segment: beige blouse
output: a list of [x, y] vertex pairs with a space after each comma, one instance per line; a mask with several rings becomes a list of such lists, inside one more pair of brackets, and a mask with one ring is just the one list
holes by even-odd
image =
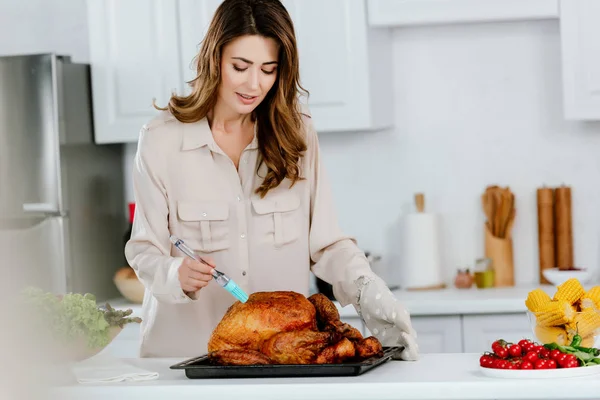
[[359, 276], [371, 272], [368, 261], [353, 239], [339, 230], [330, 186], [321, 163], [317, 136], [310, 117], [303, 115], [308, 150], [301, 162], [304, 179], [291, 187], [288, 178], [261, 199], [255, 192], [267, 172], [264, 163], [256, 174], [260, 156], [256, 137], [243, 151], [238, 170], [215, 142], [206, 119], [193, 123], [180, 123], [169, 112], [163, 112], [141, 129], [133, 170], [133, 179], [136, 207], [132, 234], [125, 251], [127, 258], [146, 288], [143, 306], [142, 338], [140, 353], [141, 357], [192, 357], [206, 353], [209, 336], [235, 298], [214, 281], [191, 297], [183, 293], [178, 278], [178, 269], [185, 255], [169, 243], [169, 236], [173, 233], [199, 254], [212, 257], [218, 269], [225, 273], [249, 294], [260, 291], [292, 290], [308, 296], [311, 268], [315, 275], [334, 285], [334, 293], [342, 305], [355, 303], [357, 294], [348, 289]]

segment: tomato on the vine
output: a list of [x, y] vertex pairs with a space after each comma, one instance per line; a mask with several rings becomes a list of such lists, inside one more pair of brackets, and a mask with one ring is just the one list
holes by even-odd
[[551, 350], [549, 356], [550, 359], [557, 361], [559, 356], [564, 353], [562, 353], [557, 349], [553, 349], [555, 350]]
[[480, 357], [480, 364], [482, 367], [491, 368], [493, 367], [493, 365], [495, 358], [490, 355], [484, 355]]
[[532, 351], [534, 350], [527, 352], [523, 358], [523, 359], [532, 363], [533, 364], [537, 361], [539, 360], [538, 354], [534, 351]]
[[540, 353], [544, 348], [543, 346], [539, 345], [534, 345], [534, 348], [533, 346], [532, 351], [534, 351], [539, 354], [540, 354]]
[[579, 363], [577, 359], [565, 359], [565, 360], [562, 364], [558, 364], [563, 368], [574, 368], [579, 367]]
[[532, 350], [535, 346], [535, 344], [531, 342], [530, 342], [521, 346], [524, 353], [528, 353], [528, 352], [532, 351]]
[[513, 344], [508, 347], [508, 352], [510, 356], [515, 357], [520, 357], [522, 354], [522, 350], [520, 345], [516, 344]]
[[562, 352], [556, 356], [555, 361], [561, 366], [562, 366], [566, 359], [568, 355], [567, 353], [562, 353]]
[[532, 369], [534, 368], [532, 363], [526, 360], [522, 362], [520, 368], [521, 369], [525, 370]]
[[519, 341], [518, 344], [521, 347], [523, 347], [530, 344], [532, 342], [526, 339], [523, 339]]

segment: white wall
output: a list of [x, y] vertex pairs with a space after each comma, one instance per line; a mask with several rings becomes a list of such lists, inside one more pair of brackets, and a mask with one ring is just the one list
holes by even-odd
[[544, 185], [571, 185], [573, 192], [573, 221], [575, 261], [578, 266], [599, 270], [600, 183], [600, 123], [586, 124], [565, 122], [562, 116], [559, 30], [558, 21], [536, 22], [482, 24], [396, 29], [394, 41], [396, 127], [393, 131], [362, 134], [321, 135], [321, 142], [339, 204], [341, 220], [347, 231], [356, 234], [362, 247], [384, 252], [389, 260], [395, 237], [388, 234], [405, 204], [412, 202], [414, 192], [425, 191], [428, 210], [440, 213], [443, 219], [443, 249], [445, 269], [450, 283], [457, 267], [472, 266], [475, 259], [483, 255], [483, 216], [480, 197], [488, 184], [509, 185], [516, 197], [517, 218], [514, 228], [515, 279], [518, 283], [537, 282], [537, 215], [536, 188]]
[[[518, 216], [514, 228], [516, 278], [518, 283], [537, 282], [537, 231], [535, 191], [538, 186], [566, 184], [573, 188], [573, 209], [576, 264], [599, 271], [600, 182], [600, 123], [583, 124], [566, 122], [562, 119], [559, 33], [557, 21], [480, 24], [399, 29], [395, 31], [394, 55], [396, 72], [393, 83], [395, 90], [396, 127], [391, 131], [363, 133], [323, 134], [320, 140], [338, 204], [342, 228], [356, 236], [362, 249], [383, 253], [388, 260], [396, 238], [392, 233], [395, 221], [417, 191], [425, 191], [427, 209], [440, 213], [443, 219], [443, 251], [446, 272], [449, 284], [456, 268], [469, 266], [483, 253], [481, 195], [488, 184], [509, 185], [516, 195]], [[0, 37], [12, 39], [0, 41], [0, 55], [52, 50], [73, 55], [76, 61], [88, 61], [85, 0], [0, 0]], [[129, 172], [136, 145], [128, 145], [125, 154], [127, 199], [133, 200]]]
[[7, 55], [42, 52], [56, 52], [60, 54], [71, 55], [74, 62], [89, 62], [89, 53], [87, 23], [87, 10], [85, 0], [0, 0], [0, 55]]

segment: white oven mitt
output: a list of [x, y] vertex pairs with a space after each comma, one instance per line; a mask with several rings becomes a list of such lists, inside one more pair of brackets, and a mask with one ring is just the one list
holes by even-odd
[[409, 313], [403, 305], [399, 303], [382, 279], [373, 274], [372, 276], [361, 276], [356, 282], [358, 289], [358, 298], [355, 305], [357, 311], [373, 335], [385, 346], [404, 346], [404, 350], [393, 357], [399, 359], [413, 361], [418, 359], [418, 352], [417, 335], [412, 326]]
[[72, 371], [78, 382], [83, 384], [98, 383], [133, 382], [152, 380], [158, 379], [159, 375], [157, 372], [148, 371], [134, 366], [123, 361], [105, 352], [102, 352], [94, 356], [78, 363], [73, 366]]

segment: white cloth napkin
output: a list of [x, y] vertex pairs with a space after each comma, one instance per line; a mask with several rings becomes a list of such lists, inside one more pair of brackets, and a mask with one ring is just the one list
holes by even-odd
[[78, 363], [73, 366], [73, 373], [79, 383], [96, 383], [133, 382], [152, 380], [158, 379], [159, 375], [157, 372], [148, 371], [132, 365], [105, 352], [102, 352], [92, 357]]

